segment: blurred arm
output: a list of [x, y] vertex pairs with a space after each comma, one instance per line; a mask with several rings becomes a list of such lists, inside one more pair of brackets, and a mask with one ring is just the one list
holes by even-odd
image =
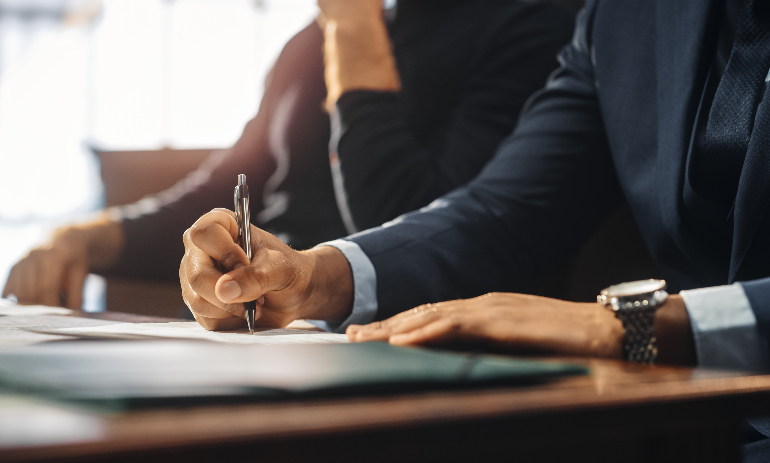
[[124, 250], [125, 238], [121, 224], [110, 218], [107, 213], [92, 221], [58, 228], [45, 243], [30, 250], [11, 270], [3, 292], [3, 298], [13, 294], [21, 304], [40, 304], [52, 306], [64, 305], [72, 309], [80, 309], [82, 305], [82, 293], [83, 285], [88, 273], [101, 271], [114, 265]]
[[[401, 17], [394, 25], [394, 39], [415, 36], [411, 41], [400, 41], [395, 53], [404, 81], [410, 76], [410, 87], [402, 90], [373, 85], [368, 88], [345, 89], [332, 112], [332, 136], [330, 147], [338, 204], [350, 233], [379, 225], [404, 213], [421, 208], [440, 196], [469, 182], [492, 157], [502, 140], [511, 133], [528, 98], [543, 86], [548, 76], [557, 66], [556, 54], [570, 39], [574, 18], [554, 5], [513, 2], [494, 15], [470, 3], [438, 7], [435, 17], [412, 4], [399, 5]], [[431, 25], [430, 34], [417, 35], [422, 21]], [[379, 76], [386, 75], [384, 70], [377, 70]]]
[[321, 11], [319, 24], [324, 32], [325, 77], [327, 85], [327, 108], [333, 108], [340, 95], [349, 91], [362, 89], [396, 91], [400, 90], [400, 83], [386, 28], [382, 18], [383, 9], [381, 0], [318, 0]]

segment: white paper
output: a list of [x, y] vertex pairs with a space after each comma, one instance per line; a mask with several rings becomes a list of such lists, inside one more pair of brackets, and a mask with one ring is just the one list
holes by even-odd
[[73, 313], [73, 311], [69, 309], [58, 307], [53, 307], [38, 305], [0, 305], [0, 316], [22, 316], [45, 315], [69, 315]]
[[16, 316], [0, 316], [0, 350], [33, 344], [41, 342], [72, 339], [59, 333], [51, 334], [52, 330], [76, 327], [90, 327], [115, 324], [115, 321], [70, 316], [50, 315], [18, 315]]
[[207, 331], [196, 322], [170, 322], [168, 323], [123, 323], [92, 327], [82, 327], [55, 329], [48, 332], [88, 337], [127, 339], [166, 338], [189, 339], [200, 339], [226, 343], [247, 344], [296, 344], [319, 343], [348, 343], [346, 335], [330, 333], [307, 329], [273, 329], [257, 331], [252, 335], [245, 329], [236, 331], [220, 332]]

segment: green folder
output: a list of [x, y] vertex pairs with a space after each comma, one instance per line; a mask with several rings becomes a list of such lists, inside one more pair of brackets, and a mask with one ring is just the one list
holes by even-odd
[[261, 345], [239, 345], [194, 341], [69, 341], [38, 344], [0, 353], [0, 387], [13, 392], [30, 393], [63, 400], [129, 406], [193, 402], [200, 405], [201, 400], [226, 401], [256, 400], [360, 394], [530, 383], [564, 375], [587, 374], [587, 368], [569, 364], [521, 360], [498, 356], [467, 354], [415, 348], [401, 348], [382, 343], [347, 344]]

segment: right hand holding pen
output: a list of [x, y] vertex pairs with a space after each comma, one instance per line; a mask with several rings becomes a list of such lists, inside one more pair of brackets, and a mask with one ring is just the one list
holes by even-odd
[[199, 323], [208, 330], [231, 330], [246, 326], [243, 302], [257, 300], [256, 325], [263, 327], [284, 327], [294, 320], [307, 317], [312, 318], [321, 304], [316, 303], [319, 297], [324, 303], [330, 300], [319, 290], [319, 283], [326, 281], [327, 272], [317, 272], [319, 259], [326, 257], [331, 253], [339, 253], [334, 257], [338, 264], [340, 257], [348, 265], [341, 253], [331, 248], [322, 248], [301, 252], [295, 251], [272, 235], [251, 225], [253, 259], [249, 263], [244, 251], [237, 244], [237, 223], [233, 212], [225, 209], [216, 209], [201, 217], [184, 235], [185, 253], [179, 272], [184, 300]]

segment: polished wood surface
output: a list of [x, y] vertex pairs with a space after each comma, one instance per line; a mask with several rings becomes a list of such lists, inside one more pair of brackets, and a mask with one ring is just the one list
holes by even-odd
[[[500, 458], [521, 461], [738, 461], [742, 417], [770, 412], [770, 376], [687, 368], [633, 365], [615, 361], [566, 359], [589, 367], [592, 374], [527, 386], [322, 399], [155, 409], [114, 414], [90, 412], [57, 404], [43, 404], [88, 423], [86, 433], [52, 443], [45, 440], [52, 427], [21, 424], [16, 441], [0, 437], [0, 461], [182, 461], [438, 461], [491, 461]], [[77, 315], [118, 321], [137, 322], [162, 320], [124, 314]], [[8, 426], [7, 409], [0, 400], [0, 431]]]

